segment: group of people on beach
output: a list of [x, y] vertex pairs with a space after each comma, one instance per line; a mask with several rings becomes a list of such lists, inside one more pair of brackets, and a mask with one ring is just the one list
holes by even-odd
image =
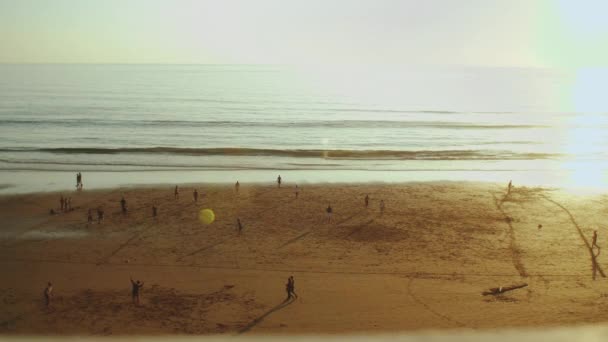
[[62, 212], [66, 212], [73, 211], [74, 209], [72, 205], [72, 198], [70, 197], [65, 197], [62, 195], [60, 195], [60, 209]]
[[[132, 289], [131, 294], [132, 292], [132, 302], [136, 305], [140, 305], [140, 292], [144, 285], [140, 280], [134, 281], [131, 276], [130, 282], [131, 280]], [[43, 292], [45, 307], [50, 310], [52, 304], [53, 290], [53, 285], [49, 280]]]

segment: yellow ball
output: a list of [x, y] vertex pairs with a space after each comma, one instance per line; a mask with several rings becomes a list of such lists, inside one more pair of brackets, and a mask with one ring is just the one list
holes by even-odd
[[199, 220], [205, 224], [209, 224], [213, 223], [215, 219], [215, 215], [213, 211], [210, 209], [202, 209], [199, 213]]

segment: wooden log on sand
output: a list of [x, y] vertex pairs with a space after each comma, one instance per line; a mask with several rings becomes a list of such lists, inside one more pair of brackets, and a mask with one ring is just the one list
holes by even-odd
[[482, 292], [482, 295], [486, 296], [489, 295], [496, 295], [501, 294], [505, 292], [529, 286], [528, 285], [527, 283], [522, 283], [524, 284], [513, 285], [502, 287], [491, 288], [487, 291]]

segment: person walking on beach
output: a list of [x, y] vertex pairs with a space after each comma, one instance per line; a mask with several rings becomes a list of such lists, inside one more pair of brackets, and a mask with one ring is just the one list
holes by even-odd
[[383, 214], [385, 207], [385, 205], [384, 200], [381, 200], [380, 203], [380, 211], [381, 215]]
[[240, 218], [237, 218], [237, 225], [238, 231], [240, 234], [243, 228], [241, 223]]
[[508, 196], [511, 192], [512, 186], [512, 180], [510, 180], [508, 184], [507, 193]]
[[104, 212], [101, 208], [97, 208], [97, 214], [98, 224], [100, 224], [103, 220], [104, 216]]
[[327, 218], [327, 222], [329, 223], [331, 222], [331, 218], [333, 210], [330, 204], [329, 203], [327, 209], [326, 207]]
[[76, 175], [76, 179], [77, 183], [76, 186], [77, 190], [80, 189], [80, 173], [77, 173]]
[[295, 198], [297, 199], [299, 195], [299, 189], [298, 185], [295, 185]]
[[152, 214], [153, 218], [156, 218], [157, 216], [157, 209], [156, 205], [153, 205], [152, 208]]
[[198, 191], [195, 189], [193, 193], [193, 197], [195, 203], [196, 202], [198, 201]]
[[370, 195], [366, 194], [365, 199], [365, 207], [368, 208], [369, 204], [369, 196]]
[[49, 281], [44, 291], [45, 305], [47, 309], [50, 308], [51, 304], [52, 293], [53, 289], [52, 283]]
[[280, 175], [278, 175], [277, 180], [278, 188], [282, 187], [281, 186], [282, 179]]
[[293, 276], [290, 276], [288, 279], [288, 283], [290, 284], [290, 288], [291, 296], [295, 298], [298, 298], [298, 296], [296, 292], [295, 291], [295, 281]]
[[96, 209], [97, 217], [98, 224], [100, 224], [103, 219], [103, 211], [99, 207]]
[[239, 192], [240, 184], [238, 180], [237, 181], [235, 184], [235, 190], [238, 195]]
[[141, 289], [144, 285], [144, 283], [139, 281], [138, 279], [135, 283], [131, 277], [132, 291], [132, 300], [134, 304], [139, 305], [140, 303], [140, 291]]
[[92, 209], [88, 209], [87, 220], [88, 224], [91, 224], [93, 221]]
[[600, 252], [600, 248], [597, 244], [597, 230], [594, 230], [592, 238], [591, 250], [593, 251], [593, 248], [596, 247], [598, 251], [598, 254], [594, 256], [599, 256]]
[[175, 199], [179, 199], [179, 192], [178, 187], [176, 184], [174, 191], [174, 197]]
[[293, 287], [294, 285], [292, 281], [292, 277], [289, 277], [285, 287], [286, 289], [287, 294], [287, 298], [285, 300], [286, 302], [291, 300], [294, 296]]
[[124, 195], [121, 199], [120, 204], [121, 202], [121, 209], [123, 214], [127, 214], [127, 203], [124, 197]]

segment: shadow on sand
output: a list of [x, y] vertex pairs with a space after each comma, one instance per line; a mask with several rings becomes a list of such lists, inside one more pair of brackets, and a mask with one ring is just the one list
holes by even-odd
[[291, 299], [287, 299], [282, 302], [255, 319], [247, 325], [239, 330], [237, 334], [242, 334], [247, 332], [254, 327], [264, 320], [265, 318], [273, 313], [286, 307], [295, 301], [295, 300], [296, 299], [292, 298]]

